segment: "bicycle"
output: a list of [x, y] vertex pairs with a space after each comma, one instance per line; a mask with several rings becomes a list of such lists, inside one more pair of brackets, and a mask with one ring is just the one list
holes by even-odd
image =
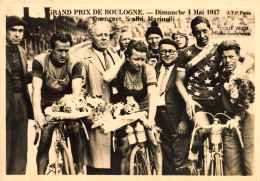
[[[137, 142], [135, 143], [130, 155], [130, 175], [157, 175], [156, 167], [154, 161], [154, 157], [152, 151], [149, 146], [143, 125], [141, 125], [138, 121], [135, 128], [135, 134]], [[138, 130], [137, 129], [141, 127], [143, 128]]]
[[153, 160], [153, 155], [151, 151], [147, 145], [145, 144], [147, 143], [137, 143], [133, 149], [130, 156], [130, 175], [157, 175]]
[[[119, 131], [119, 135], [124, 135], [126, 130], [129, 145], [131, 148], [131, 152], [129, 158], [129, 167], [124, 167], [128, 169], [126, 171], [125, 169], [123, 174], [130, 173], [130, 175], [153, 175], [158, 174], [157, 171], [154, 160], [154, 156], [151, 149], [148, 145], [149, 144], [147, 140], [146, 134], [143, 125], [139, 123], [141, 121], [148, 126], [147, 121], [147, 111], [138, 112], [127, 115], [119, 116], [112, 122], [117, 124], [108, 123], [101, 126], [101, 130], [105, 133], [114, 132], [113, 141], [113, 149], [115, 153], [115, 135], [116, 131]], [[135, 126], [135, 130], [133, 127], [131, 126]], [[127, 128], [125, 130], [122, 128]]]
[[[47, 175], [53, 174], [58, 175], [75, 175], [76, 166], [74, 165], [72, 155], [68, 148], [69, 141], [68, 136], [66, 133], [66, 124], [67, 124], [72, 121], [76, 121], [75, 120], [54, 118], [48, 117], [46, 125], [54, 125], [54, 131], [56, 140], [54, 142], [55, 162], [55, 163], [49, 165], [49, 168], [47, 172]], [[89, 139], [87, 131], [84, 124], [81, 120], [79, 120], [84, 129], [87, 139]], [[37, 136], [39, 133], [37, 133], [35, 138], [34, 143], [35, 145], [39, 136]], [[38, 131], [36, 129], [36, 133], [39, 132], [39, 128]]]
[[[206, 112], [206, 114], [211, 116], [213, 119], [213, 123], [214, 124], [201, 126], [194, 128], [191, 139], [190, 148], [190, 152], [194, 141], [194, 137], [197, 131], [201, 129], [210, 129], [210, 134], [204, 142], [203, 145], [203, 156], [204, 156], [200, 162], [201, 163], [199, 168], [196, 168], [196, 164], [192, 162], [190, 165], [191, 175], [208, 175], [223, 176], [223, 150], [222, 133], [224, 129], [225, 127], [226, 129], [226, 124], [220, 124], [220, 120], [216, 116], [220, 115], [224, 116], [230, 120], [232, 119], [227, 115], [223, 113], [218, 113], [214, 116], [210, 113]], [[242, 148], [244, 148], [243, 141], [242, 142], [241, 132], [240, 132], [238, 127], [235, 127], [235, 129], [239, 138], [240, 142]], [[177, 169], [181, 169], [188, 166], [184, 166]], [[208, 158], [208, 154], [210, 154], [210, 158]], [[210, 160], [209, 164], [208, 160]]]

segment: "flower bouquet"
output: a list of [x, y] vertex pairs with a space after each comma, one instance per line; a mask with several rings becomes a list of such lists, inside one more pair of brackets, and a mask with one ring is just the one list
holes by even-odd
[[96, 120], [92, 126], [92, 128], [100, 127], [103, 132], [106, 133], [117, 130], [118, 129], [139, 119], [144, 120], [146, 120], [147, 112], [138, 112], [140, 111], [138, 103], [135, 101], [133, 97], [127, 97], [126, 102], [126, 103], [121, 102], [114, 104], [108, 104], [105, 109], [103, 113], [103, 114], [96, 115], [93, 120], [97, 119]]
[[255, 98], [255, 86], [251, 80], [250, 79], [247, 73], [242, 72], [234, 71], [231, 75], [228, 82], [224, 83], [224, 88], [226, 89], [230, 96], [230, 101], [235, 107], [239, 112], [242, 112], [249, 108], [250, 103], [253, 103]]
[[45, 110], [45, 114], [53, 118], [62, 119], [75, 119], [83, 117], [86, 117], [92, 114], [91, 109], [87, 104], [86, 100], [82, 93], [80, 94], [67, 94], [63, 97], [57, 101], [53, 103], [51, 107], [47, 107]]

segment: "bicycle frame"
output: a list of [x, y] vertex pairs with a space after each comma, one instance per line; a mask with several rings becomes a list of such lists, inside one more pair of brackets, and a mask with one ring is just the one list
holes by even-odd
[[[211, 175], [223, 175], [223, 158], [222, 160], [223, 155], [223, 151], [222, 132], [225, 127], [226, 129], [226, 124], [220, 124], [220, 120], [216, 117], [219, 115], [222, 115], [228, 118], [228, 119], [232, 119], [230, 117], [225, 114], [221, 113], [217, 113], [214, 117], [211, 113], [206, 112], [206, 114], [210, 115], [213, 119], [213, 124], [209, 125], [205, 125], [194, 128], [192, 135], [190, 146], [190, 150], [191, 150], [196, 132], [201, 129], [211, 129], [210, 134], [206, 141], [208, 140], [209, 141], [209, 145], [208, 146], [212, 148], [208, 151], [210, 151], [211, 157], [210, 156], [211, 164]], [[205, 175], [209, 175], [207, 174], [207, 170], [206, 168], [208, 164], [207, 161], [207, 156], [205, 153], [207, 151], [204, 144], [204, 176]], [[235, 130], [237, 131], [238, 135], [241, 145], [242, 149], [244, 147], [239, 129], [236, 126]], [[220, 173], [216, 172], [216, 168], [214, 171], [214, 163], [216, 164], [220, 164], [217, 169], [220, 169]]]
[[[64, 125], [66, 121], [64, 120], [59, 120], [61, 121], [55, 120], [53, 121], [49, 121], [48, 124], [54, 124], [54, 130], [56, 138], [56, 139], [54, 142], [54, 148], [56, 157], [55, 162], [55, 174], [58, 175], [59, 175], [59, 169], [60, 165], [58, 162], [60, 156], [62, 156], [64, 160], [63, 161], [64, 166], [67, 174], [75, 175], [75, 172], [73, 162], [72, 155], [68, 148], [67, 149], [68, 144], [67, 137], [65, 134], [65, 129]], [[61, 171], [62, 173], [62, 170]]]

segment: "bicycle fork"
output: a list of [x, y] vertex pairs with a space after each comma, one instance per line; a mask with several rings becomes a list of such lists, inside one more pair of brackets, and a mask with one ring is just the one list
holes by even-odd
[[[221, 146], [222, 144], [222, 149], [221, 147], [220, 149], [220, 144], [215, 144], [212, 147], [211, 156], [210, 161], [211, 159], [211, 166], [210, 164], [211, 172], [211, 176], [216, 175], [223, 176], [223, 149], [222, 151], [223, 145], [222, 143]], [[218, 169], [220, 170], [217, 170]]]

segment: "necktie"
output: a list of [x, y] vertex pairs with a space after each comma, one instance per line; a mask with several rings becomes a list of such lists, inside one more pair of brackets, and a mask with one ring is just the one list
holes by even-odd
[[161, 97], [161, 94], [162, 96], [165, 91], [167, 83], [167, 78], [166, 80], [167, 74], [167, 73], [169, 69], [168, 67], [165, 67], [165, 72], [162, 78], [159, 91]]
[[110, 64], [106, 53], [103, 53], [104, 58], [105, 62], [106, 69], [107, 71], [110, 67]]

